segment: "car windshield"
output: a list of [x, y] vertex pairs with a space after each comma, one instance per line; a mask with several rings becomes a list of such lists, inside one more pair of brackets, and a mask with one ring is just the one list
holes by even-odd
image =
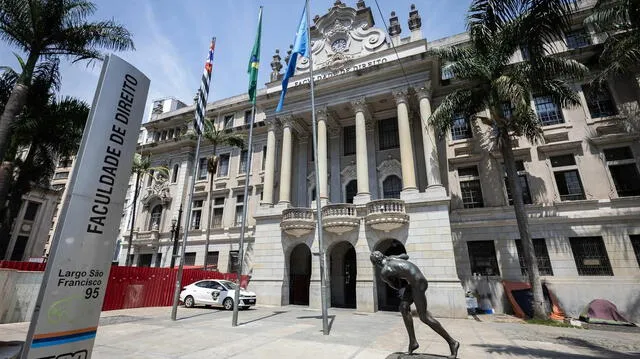
[[220, 281], [227, 289], [234, 290], [237, 288], [236, 284], [232, 282], [228, 281]]

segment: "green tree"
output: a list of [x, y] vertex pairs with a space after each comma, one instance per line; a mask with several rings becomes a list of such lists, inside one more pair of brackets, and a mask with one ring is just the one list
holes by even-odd
[[140, 190], [140, 179], [145, 175], [154, 175], [158, 174], [168, 179], [168, 168], [161, 166], [152, 166], [151, 163], [150, 154], [143, 155], [136, 153], [134, 156], [132, 168], [132, 174], [135, 174], [136, 178], [134, 190], [134, 196], [132, 204], [131, 221], [128, 245], [127, 246], [126, 259], [125, 266], [131, 266], [131, 261], [130, 254], [133, 237], [133, 233], [135, 226], [136, 209]]
[[26, 53], [26, 61], [21, 61], [22, 71], [11, 92], [0, 118], [0, 161], [6, 158], [7, 150], [11, 137], [11, 130], [28, 98], [28, 89], [31, 85], [35, 68], [41, 58], [66, 57], [75, 62], [102, 58], [101, 49], [121, 51], [135, 48], [130, 33], [123, 27], [112, 20], [90, 22], [86, 19], [95, 13], [96, 7], [92, 2], [84, 0], [0, 0], [0, 39]]
[[[59, 158], [71, 156], [77, 152], [89, 111], [88, 105], [82, 101], [68, 97], [60, 99], [56, 98], [56, 91], [59, 87], [58, 61], [54, 60], [39, 64], [36, 69], [32, 86], [30, 87], [26, 104], [14, 125], [9, 152], [15, 160], [9, 163], [0, 179], [5, 184], [4, 188], [11, 188], [9, 195], [9, 204], [2, 217], [2, 243], [7, 240], [14, 221], [22, 204], [22, 196], [35, 187], [48, 188], [52, 176]], [[27, 148], [26, 156], [17, 159], [15, 155], [18, 148]], [[4, 75], [8, 78], [17, 79], [15, 72], [11, 78], [11, 70], [6, 70]], [[8, 193], [1, 193], [3, 203]], [[4, 96], [0, 88], [0, 98]]]
[[209, 206], [207, 222], [207, 226], [205, 244], [205, 255], [204, 268], [207, 269], [207, 257], [210, 239], [210, 232], [212, 216], [212, 200], [213, 180], [218, 168], [219, 157], [216, 153], [219, 145], [226, 145], [239, 148], [242, 150], [246, 148], [244, 136], [227, 130], [217, 128], [209, 119], [205, 119], [205, 130], [203, 134], [204, 139], [213, 146], [213, 154], [207, 158], [207, 170], [209, 174], [209, 182], [208, 202]]
[[592, 14], [585, 19], [585, 23], [594, 26], [596, 30], [604, 32], [608, 35], [599, 59], [602, 69], [596, 80], [602, 83], [611, 77], [626, 74], [631, 74], [636, 76], [640, 85], [640, 79], [637, 74], [640, 69], [640, 0], [599, 0], [596, 5]]
[[[431, 52], [446, 62], [445, 70], [450, 72], [461, 83], [461, 87], [448, 94], [429, 119], [430, 124], [444, 133], [450, 130], [455, 115], [463, 115], [470, 121], [478, 119], [493, 129], [491, 135], [502, 154], [506, 168], [508, 183], [513, 199], [516, 218], [533, 293], [534, 314], [535, 318], [546, 318], [542, 288], [522, 195], [522, 188], [516, 172], [516, 164], [512, 147], [514, 138], [523, 136], [534, 142], [540, 138], [542, 124], [530, 105], [533, 94], [543, 94], [550, 97], [559, 106], [579, 105], [579, 97], [571, 87], [571, 80], [586, 75], [587, 68], [578, 62], [558, 56], [548, 55], [550, 43], [562, 36], [564, 30], [569, 29], [571, 12], [576, 8], [573, 0], [473, 0], [466, 20], [470, 38], [469, 43], [459, 47], [436, 49]], [[522, 47], [529, 51], [528, 61], [511, 63], [512, 55]]]

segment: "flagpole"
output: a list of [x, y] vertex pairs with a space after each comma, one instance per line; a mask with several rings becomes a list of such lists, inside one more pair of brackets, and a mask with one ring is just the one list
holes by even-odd
[[315, 108], [314, 81], [313, 78], [313, 55], [312, 55], [309, 14], [310, 0], [306, 0], [307, 45], [309, 48], [309, 60], [311, 95], [312, 129], [313, 144], [314, 150], [315, 177], [316, 197], [316, 207], [317, 229], [319, 250], [321, 289], [322, 321], [323, 319], [323, 335], [329, 335], [327, 300], [326, 295], [327, 290], [326, 285], [326, 262], [323, 237], [322, 214], [322, 206], [320, 197], [319, 166], [318, 159], [317, 126]]
[[194, 187], [198, 169], [201, 138], [201, 134], [198, 133], [196, 150], [193, 161], [193, 171], [191, 180], [186, 212], [187, 214], [184, 229], [183, 241], [181, 247], [181, 252], [178, 270], [176, 278], [176, 284], [174, 294], [171, 316], [171, 320], [175, 321], [177, 314], [177, 308], [179, 301], [179, 296], [181, 291], [181, 287], [183, 270], [187, 239], [188, 239], [189, 226], [191, 221], [193, 196]]

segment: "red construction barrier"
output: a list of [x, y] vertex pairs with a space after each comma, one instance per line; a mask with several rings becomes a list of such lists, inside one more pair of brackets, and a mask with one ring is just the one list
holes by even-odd
[[46, 267], [46, 263], [32, 262], [10, 261], [0, 260], [0, 268], [13, 269], [23, 271], [44, 271], [45, 267]]
[[[130, 308], [164, 306], [172, 306], [176, 279], [177, 269], [165, 268], [135, 267], [111, 266], [102, 311]], [[188, 269], [183, 269], [182, 285], [183, 287], [200, 280], [207, 279], [222, 279], [236, 281], [237, 275], [232, 273], [222, 273], [215, 271], [207, 271], [200, 269]], [[41, 263], [6, 261], [0, 261], [0, 268], [6, 268], [27, 271], [44, 271], [46, 263]], [[249, 282], [249, 276], [241, 276], [241, 287], [246, 288]]]

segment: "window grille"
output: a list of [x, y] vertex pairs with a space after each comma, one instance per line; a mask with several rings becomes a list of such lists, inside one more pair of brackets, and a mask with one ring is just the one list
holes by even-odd
[[565, 122], [562, 113], [560, 109], [553, 101], [550, 96], [535, 96], [534, 101], [537, 115], [543, 126], [547, 126], [551, 125], [560, 124]]
[[579, 275], [584, 276], [612, 276], [613, 273], [602, 237], [574, 237], [570, 239], [570, 243]]
[[383, 183], [383, 198], [395, 198], [400, 199], [400, 193], [402, 189], [402, 182], [400, 178], [394, 175], [386, 177]]
[[494, 241], [470, 241], [467, 242], [469, 257], [471, 268], [471, 273], [490, 276], [499, 276], [500, 274], [495, 250]]
[[477, 208], [484, 207], [482, 192], [477, 166], [458, 168], [458, 174], [460, 181], [461, 195], [464, 207], [465, 208]]
[[584, 47], [591, 45], [591, 41], [590, 36], [586, 33], [585, 29], [579, 29], [574, 31], [570, 32], [565, 35], [566, 39], [566, 44], [568, 49], [576, 49]]
[[[541, 275], [554, 276], [546, 244], [546, 240], [543, 238], [534, 238], [532, 240], [534, 248], [534, 254], [536, 258], [538, 266], [539, 274]], [[515, 241], [522, 275], [527, 277], [528, 273], [526, 265], [522, 241], [518, 239]]]
[[451, 128], [452, 140], [460, 140], [470, 138], [472, 137], [472, 131], [468, 119], [463, 116], [459, 115], [454, 117], [452, 126]]
[[640, 196], [640, 175], [630, 147], [619, 147], [619, 148], [604, 149], [605, 159], [608, 167], [618, 195], [619, 197], [636, 196]]
[[605, 86], [598, 88], [597, 87], [585, 84], [582, 88], [590, 114], [591, 118], [599, 118], [617, 115], [617, 111], [608, 88]]
[[399, 147], [398, 123], [396, 118], [389, 119], [378, 121], [378, 130], [379, 144], [380, 150], [383, 150], [397, 148]]
[[356, 126], [348, 126], [343, 128], [343, 146], [344, 156], [352, 155], [356, 153]]

